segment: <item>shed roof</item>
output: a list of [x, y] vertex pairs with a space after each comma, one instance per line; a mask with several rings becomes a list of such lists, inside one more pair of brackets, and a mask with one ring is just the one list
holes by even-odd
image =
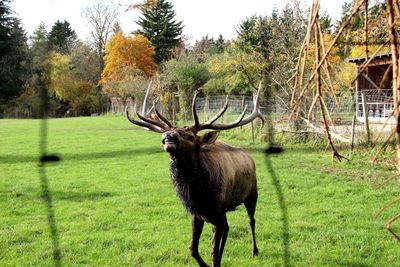
[[[386, 59], [391, 59], [392, 54], [390, 53], [392, 52], [390, 52], [381, 54], [375, 56], [373, 60]], [[352, 63], [361, 63], [365, 61], [366, 61], [366, 57], [360, 57], [358, 58], [349, 58], [345, 60]]]

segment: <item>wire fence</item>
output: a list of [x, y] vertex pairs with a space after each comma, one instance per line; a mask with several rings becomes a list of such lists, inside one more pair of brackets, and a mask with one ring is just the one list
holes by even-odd
[[[360, 93], [353, 96], [325, 97], [325, 103], [331, 119], [330, 124], [330, 131], [339, 135], [343, 135], [344, 140], [350, 140], [351, 135], [362, 136], [365, 131], [364, 126], [364, 116], [363, 101]], [[221, 95], [219, 96], [208, 96], [198, 97], [196, 103], [196, 111], [201, 121], [206, 121], [215, 115], [225, 104], [228, 100], [228, 108], [218, 122], [223, 123], [228, 123], [234, 121], [242, 112], [246, 107], [246, 116], [250, 113], [254, 106], [252, 96], [234, 95], [229, 96]], [[366, 111], [370, 122], [370, 127], [372, 131], [385, 131], [389, 132], [393, 127], [390, 125], [382, 129], [382, 124], [386, 122], [388, 117], [392, 115], [393, 106], [391, 89], [382, 89], [378, 90], [372, 89], [361, 90], [365, 96]], [[279, 132], [288, 132], [293, 131], [293, 121], [291, 121], [290, 95], [275, 95], [268, 101], [263, 100], [260, 104], [260, 109], [262, 114], [270, 117], [269, 120], [275, 130]], [[187, 124], [193, 120], [189, 110], [183, 113], [179, 105], [179, 97], [175, 94], [170, 102], [162, 106], [158, 100], [157, 104], [158, 110], [174, 123]], [[131, 98], [123, 99], [118, 97], [114, 97], [109, 99], [107, 114], [123, 114], [127, 106], [133, 114], [135, 110], [135, 101]], [[303, 131], [317, 132], [322, 133], [324, 126], [321, 119], [321, 114], [318, 103], [312, 114], [312, 121], [313, 127], [305, 127], [303, 122]], [[309, 107], [313, 100], [312, 96], [305, 98], [301, 113], [304, 118], [309, 117], [308, 111]], [[15, 112], [10, 113], [10, 117], [23, 118], [16, 107]], [[355, 115], [356, 117], [355, 125], [353, 130], [352, 122]], [[64, 116], [73, 116], [73, 114], [67, 114]], [[140, 106], [137, 110], [141, 110]]]
[[[252, 96], [232, 95], [228, 97], [225, 94], [220, 96], [216, 96], [198, 97], [196, 101], [196, 113], [205, 120], [223, 108], [227, 100], [228, 106], [227, 111], [224, 113], [232, 115], [240, 115], [246, 107], [246, 114], [251, 113], [254, 105]], [[345, 96], [347, 97], [328, 98], [325, 100], [329, 111], [334, 117], [342, 117], [351, 119], [355, 112], [355, 99], [351, 96]], [[267, 114], [271, 115], [279, 121], [288, 117], [291, 112], [288, 101], [283, 100], [278, 97], [274, 97], [269, 102], [265, 101], [260, 104], [261, 113], [265, 115]], [[180, 109], [178, 104], [179, 100], [169, 102], [168, 107], [161, 106], [159, 102], [157, 103], [157, 107], [163, 115], [171, 119], [178, 119], [172, 116], [178, 116]], [[127, 106], [132, 113], [136, 108], [134, 103], [129, 101], [126, 106], [122, 101], [116, 106], [110, 106], [109, 113], [123, 113]], [[309, 100], [310, 104], [312, 99]]]

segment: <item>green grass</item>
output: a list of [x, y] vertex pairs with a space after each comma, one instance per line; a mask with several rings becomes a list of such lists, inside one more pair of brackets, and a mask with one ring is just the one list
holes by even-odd
[[[191, 220], [177, 199], [169, 177], [168, 155], [160, 149], [160, 134], [148, 132], [130, 124], [122, 117], [105, 117], [54, 119], [48, 121], [48, 152], [60, 155], [62, 162], [46, 165], [45, 176], [41, 175], [38, 165], [40, 120], [0, 120], [0, 266], [53, 266], [58, 263], [63, 266], [196, 266], [196, 262], [191, 258], [188, 248], [191, 236]], [[226, 266], [396, 266], [400, 255], [399, 244], [383, 227], [384, 222], [399, 211], [400, 203], [390, 208], [375, 221], [371, 217], [387, 202], [399, 195], [400, 185], [394, 181], [383, 187], [378, 185], [395, 174], [393, 170], [384, 165], [370, 165], [363, 155], [364, 150], [357, 151], [352, 162], [332, 164], [330, 153], [307, 147], [286, 147], [284, 153], [266, 156], [261, 145], [251, 146], [249, 139], [230, 139], [236, 135], [231, 132], [220, 137], [227, 142], [248, 148], [256, 162], [259, 187], [259, 198], [256, 216], [256, 231], [260, 253], [258, 257], [251, 257], [251, 235], [245, 210], [242, 206], [228, 214], [230, 229], [222, 264]], [[201, 237], [200, 252], [204, 259], [210, 263], [211, 229], [207, 224]], [[54, 245], [60, 248], [60, 262], [53, 260]], [[393, 228], [400, 233], [400, 222], [394, 222]], [[41, 186], [48, 186], [48, 195]], [[49, 223], [49, 212], [54, 214]]]

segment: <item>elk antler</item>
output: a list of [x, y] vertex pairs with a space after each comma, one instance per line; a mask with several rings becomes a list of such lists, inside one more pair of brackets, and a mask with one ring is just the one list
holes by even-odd
[[251, 122], [258, 117], [262, 120], [262, 123], [264, 123], [261, 113], [259, 109], [259, 97], [261, 89], [261, 83], [260, 81], [257, 92], [253, 96], [253, 103], [254, 105], [252, 113], [248, 117], [244, 118], [245, 114], [247, 110], [247, 104], [243, 111], [237, 120], [229, 124], [213, 123], [217, 120], [224, 114], [228, 107], [228, 96], [227, 96], [225, 104], [223, 108], [213, 117], [203, 124], [199, 123], [198, 117], [196, 111], [195, 103], [197, 94], [195, 94], [192, 104], [192, 110], [194, 121], [194, 125], [191, 127], [195, 133], [205, 129], [221, 130], [225, 130], [235, 128], [247, 124]]
[[[169, 130], [173, 127], [171, 123], [164, 117], [162, 116], [156, 108], [156, 101], [153, 102], [153, 105], [149, 111], [147, 111], [147, 100], [149, 96], [150, 88], [151, 90], [152, 81], [150, 81], [146, 92], [141, 115], [135, 108], [135, 112], [137, 116], [141, 121], [133, 119], [134, 118], [130, 117], [128, 107], [126, 107], [126, 114], [127, 118], [130, 122], [139, 126], [147, 128], [149, 130], [156, 132], [161, 133], [165, 132]], [[154, 110], [156, 112], [156, 116], [155, 120], [151, 115], [151, 112]]]
[[151, 113], [151, 110], [147, 111], [147, 104], [151, 88], [152, 84], [152, 80], [151, 79], [147, 88], [143, 103], [142, 108], [142, 115]]

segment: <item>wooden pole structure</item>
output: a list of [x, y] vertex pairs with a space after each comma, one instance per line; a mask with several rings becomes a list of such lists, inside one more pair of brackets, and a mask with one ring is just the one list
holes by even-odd
[[399, 174], [400, 172], [400, 121], [399, 100], [400, 96], [399, 92], [400, 88], [399, 73], [399, 56], [397, 35], [395, 27], [395, 9], [397, 12], [398, 17], [399, 14], [398, 2], [393, 0], [388, 0], [387, 10], [388, 12], [388, 25], [390, 25], [389, 32], [390, 41], [391, 47], [392, 59], [392, 63], [393, 83], [392, 81], [393, 89], [393, 103], [394, 113], [396, 121], [396, 136], [397, 158], [397, 168]]

